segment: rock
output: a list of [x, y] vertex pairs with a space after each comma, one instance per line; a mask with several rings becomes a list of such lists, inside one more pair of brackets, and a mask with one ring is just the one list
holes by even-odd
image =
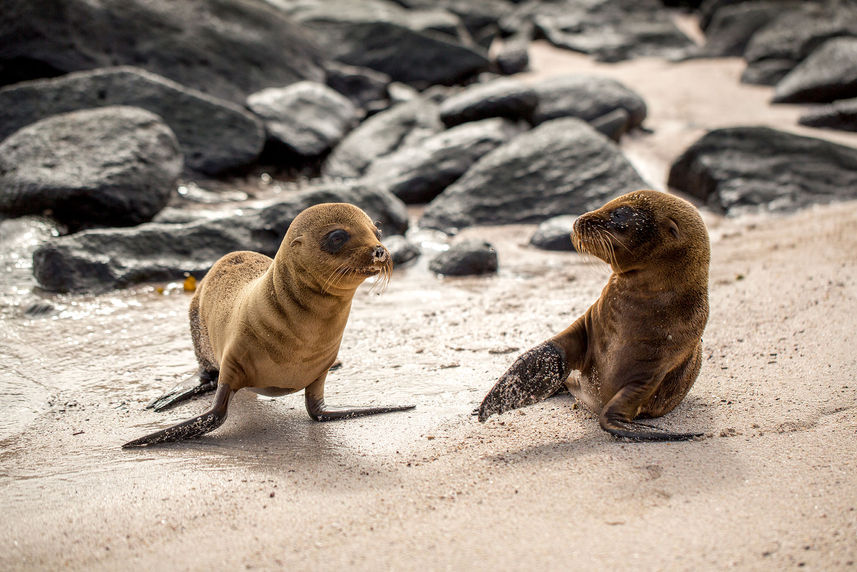
[[358, 108], [368, 112], [373, 111], [379, 111], [387, 106], [388, 95], [387, 87], [392, 81], [388, 75], [378, 71], [363, 67], [351, 66], [337, 62], [327, 62], [326, 67], [326, 84], [330, 87], [346, 97]]
[[177, 179], [182, 169], [182, 158], [175, 135], [156, 115], [142, 109], [130, 107], [106, 107], [56, 115], [24, 127], [0, 143], [0, 212], [13, 216], [46, 213], [72, 230], [94, 226], [129, 226], [148, 221], [163, 208], [174, 191]]
[[322, 166], [322, 174], [329, 177], [342, 177], [349, 178], [361, 176], [373, 160], [388, 154], [403, 146], [412, 145], [442, 130], [437, 105], [421, 98], [400, 104], [369, 118], [352, 131], [335, 147]]
[[642, 56], [673, 57], [682, 54], [694, 44], [674, 24], [669, 14], [657, 0], [567, 0], [547, 3], [537, 0], [531, 0], [522, 4], [512, 17], [520, 21], [531, 21], [540, 35], [556, 46], [588, 54], [601, 61], [618, 61]]
[[530, 244], [536, 247], [544, 250], [561, 251], [575, 251], [571, 238], [574, 223], [577, 217], [572, 215], [562, 215], [545, 220], [541, 223], [530, 239]]
[[808, 112], [801, 116], [798, 122], [802, 125], [835, 129], [847, 131], [857, 131], [857, 98], [845, 100], [837, 101], [829, 105], [823, 106]]
[[511, 11], [512, 5], [505, 0], [396, 0], [396, 2], [411, 9], [431, 10], [440, 8], [457, 16], [465, 27], [468, 34], [476, 44], [487, 50], [498, 32], [498, 23], [500, 19]]
[[748, 65], [741, 77], [742, 82], [767, 85], [775, 85], [790, 71], [808, 56], [814, 49], [829, 39], [841, 36], [857, 36], [857, 7], [835, 3], [800, 2], [796, 6], [786, 5], [780, 15], [753, 35], [747, 45], [744, 55]]
[[523, 222], [537, 222], [562, 214], [579, 214], [601, 206], [605, 201], [625, 192], [645, 187], [645, 183], [615, 145], [584, 122], [573, 117], [547, 122], [515, 138], [484, 156], [461, 177], [428, 205], [419, 226], [455, 233], [458, 229], [475, 224], [503, 224]]
[[842, 37], [828, 40], [814, 51], [791, 71], [777, 84], [772, 101], [776, 103], [829, 102], [839, 99], [857, 97], [857, 37]]
[[268, 138], [283, 146], [288, 153], [307, 158], [317, 157], [327, 152], [340, 141], [347, 132], [351, 130], [358, 120], [358, 112], [354, 105], [344, 96], [323, 84], [305, 81], [292, 84], [284, 88], [269, 88], [248, 96], [247, 107], [264, 120]]
[[647, 114], [646, 102], [639, 95], [619, 82], [607, 77], [577, 74], [548, 78], [532, 85], [540, 100], [533, 119], [536, 124], [562, 117], [576, 117], [588, 122], [597, 119], [618, 108], [626, 109], [630, 118], [626, 130], [632, 129], [642, 124]]
[[58, 238], [39, 247], [33, 254], [33, 272], [40, 285], [47, 290], [59, 292], [101, 291], [145, 282], [176, 280], [188, 273], [200, 279], [214, 262], [226, 253], [238, 250], [251, 250], [274, 256], [291, 221], [304, 209], [311, 205], [326, 202], [349, 202], [359, 206], [391, 232], [402, 233], [407, 229], [407, 213], [403, 204], [390, 194], [359, 186], [328, 185], [293, 193], [283, 200], [265, 207], [215, 219], [204, 219], [185, 224], [147, 223], [134, 228], [120, 229], [93, 229]]
[[394, 265], [394, 267], [403, 265], [417, 258], [421, 253], [420, 247], [401, 235], [395, 235], [386, 237], [382, 241], [391, 254]]
[[454, 244], [446, 251], [433, 258], [429, 263], [429, 270], [438, 274], [450, 276], [463, 276], [496, 273], [498, 266], [498, 259], [496, 251], [492, 245], [487, 242], [479, 240], [468, 240]]
[[234, 104], [182, 86], [170, 80], [135, 67], [117, 67], [69, 74], [58, 78], [20, 83], [0, 90], [0, 140], [24, 126], [53, 115], [89, 108], [119, 105], [139, 107], [159, 115], [175, 134], [185, 158], [185, 165], [189, 168], [206, 174], [215, 174], [247, 165], [255, 160], [261, 152], [264, 141], [264, 130], [261, 122], [245, 109]]
[[262, 1], [229, 2], [206, 0], [184, 0], [179, 3], [169, 0], [5, 0], [0, 15], [0, 83], [5, 84], [89, 69], [122, 65], [135, 65], [197, 90], [241, 104], [249, 94], [270, 86], [284, 86], [300, 80], [324, 81], [322, 56], [307, 32], [296, 25], [279, 10]]
[[368, 0], [357, 2], [346, 0], [323, 0], [303, 2], [292, 6], [284, 2], [284, 9], [307, 29], [315, 33], [315, 38], [329, 57], [343, 63], [371, 68], [387, 74], [393, 79], [422, 88], [438, 83], [447, 84], [456, 83], [487, 69], [489, 63], [485, 51], [475, 46], [466, 46], [456, 34], [460, 20], [451, 14], [443, 11], [407, 11], [391, 3]]
[[364, 176], [373, 184], [394, 194], [406, 203], [425, 203], [430, 201], [467, 171], [479, 158], [508, 140], [521, 130], [504, 119], [494, 118], [463, 124], [432, 136], [416, 144], [405, 147], [378, 159], [371, 164]]
[[711, 3], [720, 5], [710, 12], [708, 24], [705, 28], [705, 44], [698, 51], [699, 55], [710, 57], [739, 57], [743, 56], [747, 46], [754, 34], [785, 12], [799, 7], [801, 0], [791, 2], [780, 0], [765, 0], [763, 1], [750, 1], [733, 4]]
[[814, 138], [800, 136], [764, 127], [733, 127], [711, 131], [696, 142], [681, 155], [671, 167], [668, 182], [669, 186], [701, 200], [718, 211], [733, 214], [750, 210], [791, 211], [811, 204], [857, 198], [857, 149]]
[[538, 103], [538, 97], [534, 89], [519, 81], [502, 77], [484, 84], [475, 84], [446, 99], [440, 106], [440, 118], [448, 128], [470, 121], [475, 121], [492, 117], [503, 117], [511, 119], [531, 121], [533, 113]]
[[630, 114], [623, 108], [618, 108], [606, 114], [591, 121], [590, 124], [595, 130], [613, 140], [619, 142], [622, 136], [627, 132], [630, 121]]
[[529, 67], [529, 55], [528, 50], [533, 34], [533, 25], [530, 23], [524, 26], [509, 37], [504, 39], [502, 45], [494, 57], [494, 65], [498, 72], [505, 75], [510, 75], [520, 73], [526, 71]]

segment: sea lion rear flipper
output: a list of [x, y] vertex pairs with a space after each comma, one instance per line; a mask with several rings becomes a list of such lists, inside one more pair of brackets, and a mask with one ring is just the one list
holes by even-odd
[[226, 420], [228, 404], [233, 392], [228, 385], [223, 384], [218, 386], [212, 407], [207, 411], [194, 418], [134, 440], [124, 444], [121, 448], [141, 447], [161, 443], [177, 441], [196, 437], [212, 431], [221, 425]]
[[521, 355], [499, 379], [483, 400], [479, 408], [478, 419], [483, 422], [492, 415], [539, 402], [553, 395], [562, 385], [569, 373], [565, 352], [562, 347], [552, 341], [546, 341]]
[[602, 428], [616, 437], [637, 441], [677, 441], [688, 440], [701, 437], [703, 433], [673, 433], [655, 426], [633, 421], [627, 411], [636, 410], [638, 405], [642, 385], [631, 384], [623, 387], [604, 407], [599, 417], [599, 422]]
[[[163, 411], [172, 407], [197, 395], [213, 391], [217, 388], [217, 384], [219, 372], [216, 370], [209, 371], [203, 370], [198, 375], [198, 381], [196, 376], [187, 379], [173, 388], [167, 393], [147, 404], [146, 409], [153, 409], [158, 412]], [[189, 380], [193, 380], [197, 383], [188, 383]]]
[[306, 409], [310, 417], [316, 421], [328, 421], [342, 419], [409, 410], [414, 409], [416, 405], [377, 407], [338, 407], [326, 405], [324, 398], [324, 383], [326, 378], [326, 374], [305, 388], [305, 401]]

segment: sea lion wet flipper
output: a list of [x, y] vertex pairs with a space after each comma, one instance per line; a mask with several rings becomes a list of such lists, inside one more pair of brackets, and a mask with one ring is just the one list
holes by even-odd
[[208, 410], [196, 417], [170, 427], [131, 441], [121, 446], [125, 448], [140, 447], [161, 443], [178, 441], [200, 436], [216, 429], [226, 420], [229, 400], [234, 393], [228, 385], [222, 384], [217, 389], [212, 407]]
[[[146, 405], [146, 409], [152, 409], [157, 412], [163, 411], [173, 407], [195, 396], [217, 390], [219, 372], [216, 370], [207, 371], [203, 370], [179, 384], [165, 394], [157, 398]], [[189, 383], [187, 382], [194, 379], [195, 383]]]
[[562, 385], [569, 373], [565, 352], [561, 347], [551, 341], [546, 341], [521, 355], [499, 379], [483, 400], [478, 410], [478, 421], [483, 422], [493, 415], [539, 402], [555, 394]]
[[339, 407], [326, 405], [324, 398], [324, 376], [311, 384], [305, 389], [305, 404], [307, 412], [312, 419], [319, 422], [343, 419], [410, 410], [415, 408], [416, 405], [376, 407]]

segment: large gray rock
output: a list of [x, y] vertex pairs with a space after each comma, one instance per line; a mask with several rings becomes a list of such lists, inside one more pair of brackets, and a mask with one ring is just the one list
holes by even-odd
[[417, 144], [400, 149], [373, 162], [365, 174], [366, 178], [379, 187], [391, 192], [406, 203], [425, 203], [430, 201], [468, 170], [479, 158], [507, 141], [521, 130], [514, 124], [500, 118], [495, 118], [463, 124], [430, 137]]
[[501, 18], [511, 12], [513, 4], [505, 0], [395, 0], [399, 4], [411, 9], [434, 10], [441, 8], [457, 16], [465, 27], [468, 34], [478, 45], [486, 49], [490, 46], [492, 41], [499, 32], [498, 23]]
[[323, 0], [292, 3], [281, 1], [276, 3], [307, 29], [315, 33], [315, 38], [329, 57], [343, 63], [371, 68], [385, 73], [395, 80], [422, 87], [438, 83], [455, 83], [486, 70], [489, 64], [485, 50], [478, 47], [466, 45], [457, 33], [461, 21], [450, 13], [442, 11], [408, 11], [392, 3], [375, 0]]
[[257, 158], [264, 144], [264, 130], [261, 122], [245, 109], [237, 105], [182, 86], [170, 80], [135, 67], [118, 67], [69, 74], [58, 78], [20, 83], [0, 90], [0, 141], [21, 127], [52, 115], [88, 108], [118, 105], [140, 107], [159, 115], [170, 127], [177, 137], [188, 168], [208, 174], [215, 174], [247, 165]]
[[0, 83], [5, 84], [75, 71], [120, 65], [135, 65], [171, 79], [183, 85], [241, 104], [249, 94], [271, 86], [282, 86], [304, 79], [323, 81], [322, 57], [307, 33], [274, 7], [261, 0], [184, 0], [177, 2], [170, 0], [4, 0], [0, 18]]
[[588, 122], [598, 119], [619, 108], [625, 109], [630, 116], [626, 131], [642, 124], [647, 114], [646, 104], [642, 97], [616, 80], [606, 77], [581, 74], [572, 74], [549, 78], [532, 84], [540, 100], [534, 115], [534, 123], [540, 123], [562, 117], [576, 117]]
[[399, 148], [412, 145], [442, 130], [443, 126], [439, 118], [438, 106], [427, 100], [419, 98], [395, 106], [369, 118], [349, 133], [331, 153], [322, 167], [322, 174], [329, 177], [337, 177], [352, 178], [361, 176], [375, 158], [389, 154]]
[[475, 121], [492, 117], [503, 117], [515, 120], [521, 119], [531, 121], [533, 113], [538, 103], [538, 96], [533, 88], [517, 80], [506, 78], [502, 78], [482, 84], [475, 84], [447, 98], [440, 106], [440, 116], [445, 125], [453, 126], [470, 121]]
[[572, 117], [548, 122], [518, 136], [484, 156], [459, 179], [427, 206], [419, 226], [438, 229], [450, 233], [474, 224], [502, 224], [522, 222], [537, 222], [562, 214], [580, 214], [598, 207], [607, 200], [620, 194], [646, 186], [643, 180], [614, 144], [582, 121]]
[[361, 186], [329, 185], [295, 193], [278, 202], [263, 208], [215, 219], [206, 219], [184, 224], [150, 223], [127, 229], [93, 229], [55, 239], [39, 247], [33, 254], [33, 272], [40, 286], [51, 291], [63, 292], [98, 291], [129, 286], [137, 283], [180, 279], [186, 273], [202, 277], [215, 261], [228, 252], [239, 250], [251, 250], [274, 256], [292, 220], [304, 209], [315, 204], [327, 202], [349, 202], [362, 208], [389, 233], [403, 232], [407, 227], [407, 215], [404, 205], [390, 194]]
[[555, 251], [575, 251], [571, 238], [574, 223], [578, 217], [573, 215], [561, 215], [546, 220], [541, 223], [530, 239], [530, 244], [540, 249]]
[[248, 108], [263, 119], [269, 138], [284, 146], [290, 152], [302, 157], [317, 157], [327, 152], [341, 140], [346, 133], [352, 129], [359, 119], [358, 110], [349, 99], [323, 84], [307, 81], [301, 81], [284, 88], [269, 88], [248, 96], [247, 103]]
[[781, 0], [761, 0], [759, 1], [744, 1], [734, 4], [728, 3], [710, 2], [705, 5], [712, 5], [705, 29], [705, 44], [695, 54], [710, 57], [739, 57], [743, 56], [747, 46], [754, 34], [787, 11], [797, 9], [804, 0], [785, 1]]
[[429, 270], [439, 274], [451, 276], [463, 276], [496, 273], [498, 266], [498, 259], [496, 251], [490, 243], [479, 240], [469, 240], [453, 244], [448, 250], [443, 252], [431, 260], [429, 264]]
[[[694, 44], [674, 24], [669, 14], [658, 0], [560, 0], [553, 2], [531, 0], [521, 4], [506, 21], [505, 27], [520, 28], [526, 20], [532, 21], [540, 35], [556, 46], [588, 54], [602, 61], [617, 61], [641, 56], [672, 57], [682, 54]], [[517, 23], [509, 24], [510, 20]]]
[[816, 203], [857, 198], [857, 149], [814, 138], [804, 137], [763, 127], [733, 127], [711, 131], [696, 142], [681, 155], [671, 167], [668, 183], [671, 187], [698, 198], [714, 209], [730, 214], [751, 210], [788, 211]]
[[333, 89], [345, 96], [357, 107], [365, 111], [378, 111], [387, 106], [388, 99], [387, 86], [392, 80], [388, 75], [378, 71], [363, 67], [346, 65], [338, 62], [331, 61], [326, 63], [326, 84]]
[[773, 101], [779, 103], [817, 102], [824, 103], [846, 98], [857, 97], [857, 37], [842, 37], [829, 40], [814, 51], [783, 78], [777, 85], [773, 97]]
[[0, 212], [13, 216], [45, 213], [74, 230], [94, 226], [129, 226], [148, 221], [163, 208], [174, 191], [176, 181], [182, 169], [182, 157], [175, 136], [159, 117], [143, 109], [130, 107], [106, 107], [52, 116], [23, 128], [0, 143]]
[[799, 119], [799, 124], [814, 127], [819, 127], [835, 129], [847, 131], [857, 131], [857, 98], [852, 99], [837, 101], [829, 105], [821, 106], [802, 115]]
[[846, 3], [810, 2], [801, 2], [796, 5], [786, 4], [781, 7], [782, 13], [772, 21], [753, 34], [745, 49], [744, 56], [748, 63], [741, 79], [746, 83], [773, 85], [777, 83], [820, 45], [829, 39], [844, 36], [857, 36], [857, 7]]

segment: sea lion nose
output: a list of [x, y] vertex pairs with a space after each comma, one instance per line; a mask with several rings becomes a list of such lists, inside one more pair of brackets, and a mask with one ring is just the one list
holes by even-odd
[[389, 253], [384, 246], [379, 244], [380, 245], [375, 246], [373, 252], [373, 261], [382, 263], [387, 261], [389, 257]]

